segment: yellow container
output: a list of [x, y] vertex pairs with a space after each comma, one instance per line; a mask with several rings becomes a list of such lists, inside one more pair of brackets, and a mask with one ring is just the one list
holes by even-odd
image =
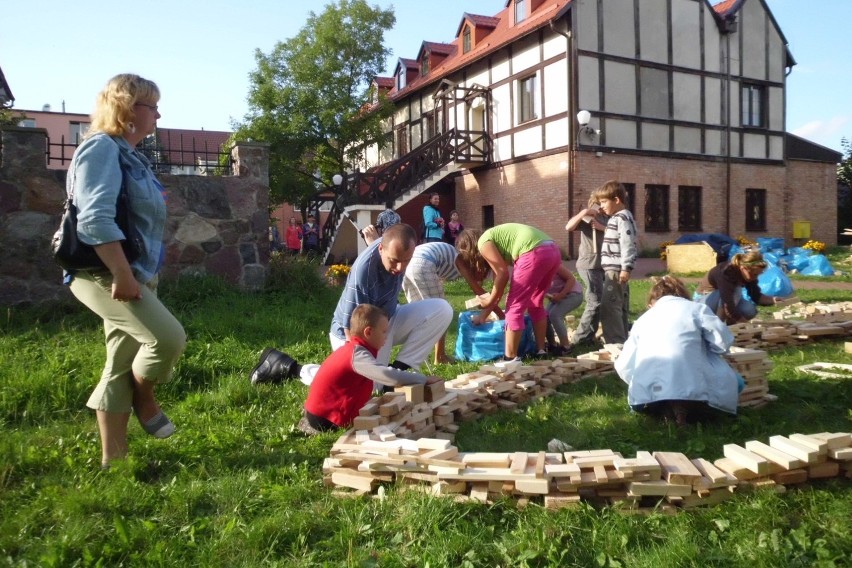
[[807, 221], [793, 221], [793, 239], [810, 239], [811, 235], [811, 223]]

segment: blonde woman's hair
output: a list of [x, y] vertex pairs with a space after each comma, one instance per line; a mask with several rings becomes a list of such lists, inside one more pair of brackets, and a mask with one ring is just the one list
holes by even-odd
[[353, 311], [350, 317], [350, 334], [354, 336], [363, 337], [364, 331], [367, 327], [376, 327], [383, 318], [389, 319], [386, 311], [380, 307], [370, 304], [359, 304]]
[[730, 262], [735, 266], [750, 269], [764, 269], [769, 265], [764, 259], [761, 252], [757, 250], [751, 250], [736, 254], [732, 257]]
[[626, 189], [623, 184], [615, 180], [610, 180], [605, 183], [596, 189], [592, 194], [596, 201], [603, 198], [611, 200], [617, 198], [626, 206], [628, 205], [628, 198]]
[[686, 299], [691, 299], [684, 283], [679, 279], [669, 275], [658, 278], [652, 278], [652, 286], [648, 296], [648, 304], [652, 305], [660, 298], [666, 296], [674, 296]]
[[102, 132], [114, 136], [120, 136], [132, 130], [135, 114], [134, 105], [138, 103], [156, 105], [160, 98], [160, 91], [155, 83], [134, 74], [121, 74], [111, 78], [97, 97], [95, 109], [91, 116], [91, 125], [87, 133], [86, 137]]

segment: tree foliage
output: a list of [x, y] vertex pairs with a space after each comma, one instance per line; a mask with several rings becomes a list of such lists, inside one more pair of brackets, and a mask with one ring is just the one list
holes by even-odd
[[849, 188], [852, 188], [852, 141], [846, 138], [841, 138], [841, 146], [843, 149], [844, 156], [838, 167], [838, 182]]
[[383, 10], [369, 6], [365, 0], [341, 0], [328, 5], [321, 14], [310, 13], [307, 22], [295, 37], [276, 44], [270, 53], [255, 52], [257, 67], [250, 75], [249, 112], [235, 134], [236, 139], [270, 143], [270, 170], [271, 202], [296, 202], [315, 191], [319, 185], [331, 186], [332, 176], [348, 169], [366, 145], [383, 141], [382, 121], [389, 116], [391, 107], [385, 100], [371, 107], [370, 85], [373, 78], [381, 73], [389, 51], [384, 45], [384, 31], [395, 24], [393, 9]]

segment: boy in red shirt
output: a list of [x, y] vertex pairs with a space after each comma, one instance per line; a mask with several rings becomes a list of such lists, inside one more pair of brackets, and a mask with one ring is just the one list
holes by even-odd
[[386, 341], [390, 321], [383, 309], [370, 304], [361, 304], [353, 310], [350, 321], [350, 340], [342, 347], [333, 352], [322, 364], [312, 382], [304, 407], [304, 416], [298, 424], [300, 430], [310, 435], [320, 432], [349, 426], [372, 394], [374, 382], [393, 387], [414, 384], [428, 384], [444, 380], [438, 377], [425, 375], [378, 364], [375, 357]]

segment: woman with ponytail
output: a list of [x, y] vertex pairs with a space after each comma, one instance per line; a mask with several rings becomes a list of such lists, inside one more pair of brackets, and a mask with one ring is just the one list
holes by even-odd
[[[720, 263], [709, 271], [697, 289], [698, 301], [706, 305], [727, 324], [746, 322], [754, 318], [757, 313], [756, 305], [775, 305], [778, 298], [762, 294], [757, 279], [768, 265], [759, 251], [748, 251], [736, 254], [727, 262]], [[751, 300], [746, 300], [743, 296], [743, 288]]]

